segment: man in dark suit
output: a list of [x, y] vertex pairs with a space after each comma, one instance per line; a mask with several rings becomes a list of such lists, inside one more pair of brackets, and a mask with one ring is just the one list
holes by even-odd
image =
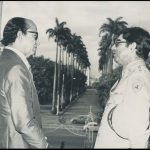
[[26, 58], [27, 57], [35, 53], [38, 42], [37, 41], [38, 35], [37, 28], [33, 21], [25, 18], [18, 17], [14, 17], [8, 21], [4, 29], [3, 34], [2, 44], [5, 46], [3, 51], [0, 57], [0, 148], [47, 148], [48, 144], [42, 130], [42, 125], [40, 113], [40, 107], [36, 90], [33, 80], [31, 71], [30, 70], [30, 66]]

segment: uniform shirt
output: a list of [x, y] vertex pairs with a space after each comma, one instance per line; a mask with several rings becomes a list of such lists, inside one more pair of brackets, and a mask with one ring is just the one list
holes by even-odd
[[[149, 117], [150, 95], [150, 74], [143, 61], [142, 60], [138, 60], [138, 61], [133, 62], [128, 65], [124, 68], [122, 73], [122, 77], [119, 83], [117, 81], [112, 88], [110, 92], [110, 97], [106, 105], [105, 109], [101, 123], [98, 133], [95, 145], [95, 148], [147, 148], [149, 135]], [[115, 107], [116, 105], [116, 107], [113, 112], [111, 120], [112, 121], [112, 125], [114, 129], [116, 132], [113, 131], [110, 127], [108, 123], [108, 116], [109, 112]], [[121, 137], [117, 136], [120, 135]]]

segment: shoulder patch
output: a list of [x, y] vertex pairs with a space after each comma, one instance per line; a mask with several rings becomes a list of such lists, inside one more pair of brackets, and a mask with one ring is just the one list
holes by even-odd
[[144, 82], [139, 79], [135, 79], [132, 83], [132, 90], [136, 93], [141, 91], [144, 85]]

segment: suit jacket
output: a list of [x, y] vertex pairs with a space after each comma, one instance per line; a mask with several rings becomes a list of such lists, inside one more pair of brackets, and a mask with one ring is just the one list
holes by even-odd
[[31, 73], [30, 72], [24, 63], [18, 55], [12, 51], [8, 49], [4, 49], [0, 58], [0, 148], [45, 148], [47, 147], [47, 143], [45, 139], [45, 137], [41, 128], [42, 126], [40, 112], [40, 107], [36, 90], [32, 77]]

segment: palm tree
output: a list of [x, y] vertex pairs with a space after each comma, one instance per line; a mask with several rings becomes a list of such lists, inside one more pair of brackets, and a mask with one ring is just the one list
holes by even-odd
[[81, 40], [81, 37], [76, 35], [75, 32], [72, 36], [72, 47], [73, 45], [71, 52], [71, 64], [70, 68], [71, 78], [71, 83], [70, 87], [71, 85], [70, 92], [70, 103], [74, 97], [74, 91], [73, 86], [74, 88], [74, 83], [75, 77], [74, 79], [75, 69], [75, 63], [74, 65], [76, 52], [77, 51], [79, 44]]
[[99, 50], [99, 57], [100, 55], [99, 64], [99, 70], [102, 70], [103, 74], [107, 73], [107, 62], [108, 54], [107, 54], [111, 40], [108, 34], [104, 34], [106, 35], [102, 36], [102, 38], [99, 44], [99, 46], [100, 46], [98, 50]]
[[[90, 65], [90, 62], [89, 61], [87, 52], [86, 47], [82, 41], [80, 39], [78, 45], [78, 46], [76, 50], [77, 55], [76, 55], [78, 64], [77, 70], [83, 74], [85, 77], [86, 75], [86, 71], [87, 67], [91, 66]], [[80, 77], [78, 73], [76, 77], [77, 78], [76, 85], [77, 83], [76, 88], [76, 95], [80, 95], [78, 94], [82, 92], [80, 84]]]
[[63, 48], [62, 52], [60, 48], [60, 58], [61, 56], [60, 63], [61, 61], [60, 68], [61, 71], [60, 76], [60, 100], [61, 104], [59, 105], [61, 105], [61, 109], [63, 109], [65, 106], [65, 97], [64, 99], [65, 93], [65, 87], [64, 83], [65, 85], [66, 70], [67, 67], [65, 67], [64, 59], [64, 55], [65, 51], [67, 56], [67, 50], [66, 50], [69, 43], [72, 35], [71, 36], [71, 31], [70, 29], [65, 27], [64, 29], [63, 27], [62, 37], [63, 37], [61, 41], [61, 46], [62, 44]]
[[[101, 46], [102, 47], [107, 49], [103, 49], [103, 53], [99, 53], [101, 57], [100, 58], [99, 62], [104, 62], [101, 59], [105, 60], [104, 59], [103, 57], [105, 57], [106, 60], [104, 64], [99, 64], [99, 68], [103, 68], [100, 65], [106, 66], [105, 67], [105, 68], [103, 72], [104, 73], [112, 73], [112, 71], [113, 61], [111, 48], [112, 48], [114, 38], [116, 38], [119, 32], [123, 29], [127, 27], [128, 23], [124, 21], [119, 21], [124, 17], [118, 17], [117, 19], [113, 20], [111, 18], [107, 18], [108, 22], [109, 23], [104, 23], [100, 28], [99, 36], [100, 35], [103, 33], [106, 33], [105, 38], [102, 39], [103, 40], [103, 44], [101, 41], [99, 50], [101, 50]], [[102, 45], [104, 44], [105, 46]], [[104, 40], [105, 39], [105, 42]], [[103, 54], [105, 55], [102, 55]]]
[[[71, 64], [71, 69], [70, 67], [71, 71], [71, 81], [70, 96], [70, 103], [74, 97], [77, 96], [78, 96], [78, 87], [79, 83], [78, 85], [79, 80], [78, 79], [78, 75], [77, 77], [76, 75], [76, 71], [75, 66], [78, 66], [74, 64], [76, 63], [75, 62], [77, 63], [78, 62], [77, 59], [79, 59], [81, 54], [81, 50], [83, 49], [84, 45], [82, 41], [82, 40], [81, 36], [78, 36], [74, 33], [72, 36], [72, 47], [73, 45], [71, 52], [71, 61], [72, 59]], [[75, 86], [75, 81], [77, 82], [76, 85], [78, 86]], [[76, 78], [74, 77], [76, 76]]]
[[[52, 108], [52, 112], [55, 113], [56, 113], [56, 99], [57, 101], [57, 112], [58, 114], [59, 104], [59, 82], [58, 67], [58, 47], [61, 46], [62, 40], [63, 39], [64, 39], [62, 35], [62, 31], [66, 22], [61, 22], [60, 24], [57, 18], [56, 19], [56, 27], [47, 29], [46, 31], [46, 35], [48, 32], [48, 35], [49, 33], [48, 38], [54, 38], [55, 41], [57, 46], [56, 47], [56, 52], [55, 67], [54, 75], [53, 88], [53, 95]], [[61, 47], [60, 50], [61, 52]], [[60, 59], [59, 62], [60, 64]]]

